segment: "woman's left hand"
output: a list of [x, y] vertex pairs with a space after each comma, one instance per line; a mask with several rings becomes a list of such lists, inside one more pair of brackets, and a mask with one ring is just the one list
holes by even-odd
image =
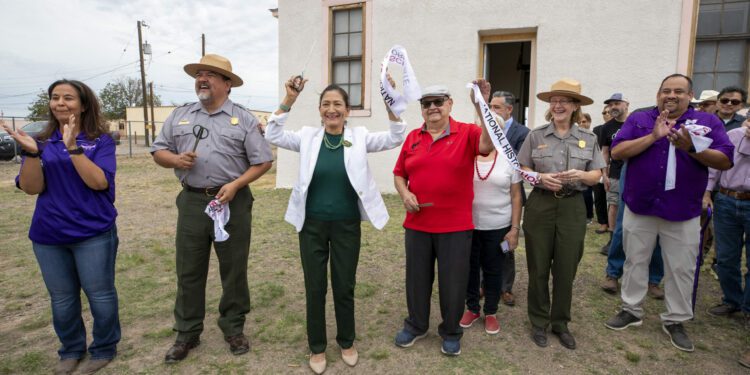
[[514, 251], [518, 246], [519, 230], [515, 228], [511, 228], [511, 230], [505, 235], [504, 240], [508, 241], [510, 251]]
[[78, 128], [75, 115], [71, 114], [68, 119], [68, 123], [64, 124], [62, 133], [63, 141], [67, 149], [73, 149], [77, 147], [76, 142], [76, 136], [78, 133]]
[[582, 181], [584, 172], [580, 170], [575, 169], [571, 169], [566, 171], [558, 173], [556, 177], [564, 183], [569, 184]]

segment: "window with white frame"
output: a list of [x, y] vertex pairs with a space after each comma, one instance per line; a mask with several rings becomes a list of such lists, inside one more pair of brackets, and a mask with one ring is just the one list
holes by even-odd
[[360, 3], [331, 8], [331, 37], [330, 60], [331, 66], [330, 73], [331, 83], [341, 86], [349, 95], [351, 108], [359, 109], [363, 108], [364, 84], [364, 74], [363, 65], [365, 57], [364, 50], [365, 41], [364, 28], [364, 3]]

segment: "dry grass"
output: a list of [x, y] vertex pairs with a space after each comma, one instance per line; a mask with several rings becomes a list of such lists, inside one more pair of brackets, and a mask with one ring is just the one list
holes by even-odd
[[[362, 362], [351, 370], [340, 359], [335, 340], [335, 321], [329, 295], [328, 316], [329, 328], [328, 373], [540, 373], [579, 374], [674, 373], [689, 374], [742, 372], [735, 358], [750, 346], [750, 339], [737, 320], [713, 318], [703, 312], [719, 300], [721, 290], [708, 273], [703, 273], [696, 319], [686, 327], [697, 345], [694, 354], [683, 353], [673, 348], [659, 326], [658, 313], [663, 310], [663, 302], [647, 300], [644, 326], [622, 332], [609, 331], [601, 324], [618, 310], [619, 298], [605, 294], [598, 288], [606, 259], [597, 252], [606, 239], [590, 230], [586, 249], [575, 285], [572, 329], [580, 346], [575, 352], [562, 348], [552, 335], [550, 348], [537, 348], [528, 337], [529, 324], [525, 312], [527, 275], [523, 248], [518, 250], [517, 307], [500, 307], [501, 334], [489, 337], [478, 324], [465, 332], [461, 357], [448, 359], [439, 353], [440, 340], [436, 333], [439, 311], [435, 292], [430, 334], [409, 350], [397, 348], [391, 342], [405, 315], [402, 209], [396, 196], [385, 196], [392, 220], [381, 233], [364, 224], [361, 257], [358, 271], [357, 306], [358, 346]], [[252, 186], [255, 197], [251, 258], [249, 268], [252, 306], [245, 329], [253, 344], [250, 354], [234, 358], [229, 352], [215, 323], [220, 289], [217, 265], [213, 258], [208, 282], [206, 327], [201, 344], [181, 365], [165, 366], [161, 359], [175, 337], [171, 329], [175, 285], [173, 244], [176, 218], [174, 199], [180, 187], [171, 171], [156, 167], [147, 155], [120, 158], [117, 177], [120, 245], [117, 263], [117, 279], [123, 335], [118, 357], [103, 373], [223, 373], [310, 373], [306, 365], [306, 345], [303, 286], [296, 233], [282, 218], [290, 191], [273, 189], [273, 175], [268, 175]], [[35, 199], [15, 189], [12, 182], [19, 165], [0, 162], [0, 270], [0, 374], [49, 372], [56, 360], [57, 340], [51, 326], [49, 300], [26, 235]], [[86, 308], [85, 318], [90, 328], [90, 317]]]

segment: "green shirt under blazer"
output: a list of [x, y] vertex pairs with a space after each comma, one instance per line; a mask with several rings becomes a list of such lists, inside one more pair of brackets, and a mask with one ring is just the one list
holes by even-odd
[[[389, 219], [387, 210], [371, 172], [367, 160], [367, 153], [387, 150], [399, 147], [404, 140], [406, 127], [405, 122], [391, 122], [389, 132], [369, 132], [365, 127], [345, 127], [343, 135], [345, 141], [352, 145], [348, 147], [344, 146], [344, 164], [350, 182], [359, 198], [358, 204], [362, 220], [370, 221], [375, 228], [382, 229]], [[300, 153], [300, 167], [297, 181], [293, 188], [285, 216], [285, 220], [294, 226], [299, 233], [305, 221], [305, 211], [308, 188], [314, 172], [324, 133], [324, 126], [304, 127], [297, 131], [288, 131], [282, 130], [289, 113], [279, 115], [273, 114], [268, 121], [265, 137], [271, 144]]]

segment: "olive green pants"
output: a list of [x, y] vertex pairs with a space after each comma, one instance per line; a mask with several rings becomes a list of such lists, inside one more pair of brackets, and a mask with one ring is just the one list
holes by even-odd
[[361, 220], [321, 221], [307, 218], [299, 235], [300, 253], [304, 274], [306, 302], [308, 344], [313, 354], [323, 353], [327, 345], [325, 314], [326, 297], [328, 286], [328, 262], [330, 257], [331, 280], [337, 329], [336, 340], [340, 347], [346, 349], [351, 348], [355, 339], [354, 294], [356, 279], [356, 272], [360, 250], [361, 236]]
[[[550, 325], [555, 332], [568, 332], [567, 324], [571, 319], [572, 288], [578, 265], [583, 253], [586, 227], [586, 210], [582, 194], [557, 199], [553, 194], [535, 189], [530, 195], [526, 203], [523, 224], [529, 277], [528, 296], [528, 315], [533, 326], [544, 328]], [[552, 278], [552, 302], [550, 306], [549, 278], [551, 272]]]
[[219, 305], [218, 325], [225, 336], [233, 336], [243, 332], [245, 316], [250, 311], [250, 301], [247, 277], [247, 268], [251, 231], [251, 213], [253, 198], [249, 188], [243, 188], [237, 192], [233, 200], [229, 203], [230, 218], [224, 229], [229, 233], [229, 238], [222, 242], [214, 242], [214, 224], [212, 219], [204, 212], [208, 203], [214, 198], [205, 194], [182, 190], [176, 200], [178, 211], [176, 238], [176, 268], [178, 287], [174, 311], [175, 321], [174, 330], [178, 332], [177, 340], [186, 341], [198, 338], [204, 329], [203, 322], [205, 315], [205, 292], [212, 242], [218, 259], [222, 290], [222, 294]]

